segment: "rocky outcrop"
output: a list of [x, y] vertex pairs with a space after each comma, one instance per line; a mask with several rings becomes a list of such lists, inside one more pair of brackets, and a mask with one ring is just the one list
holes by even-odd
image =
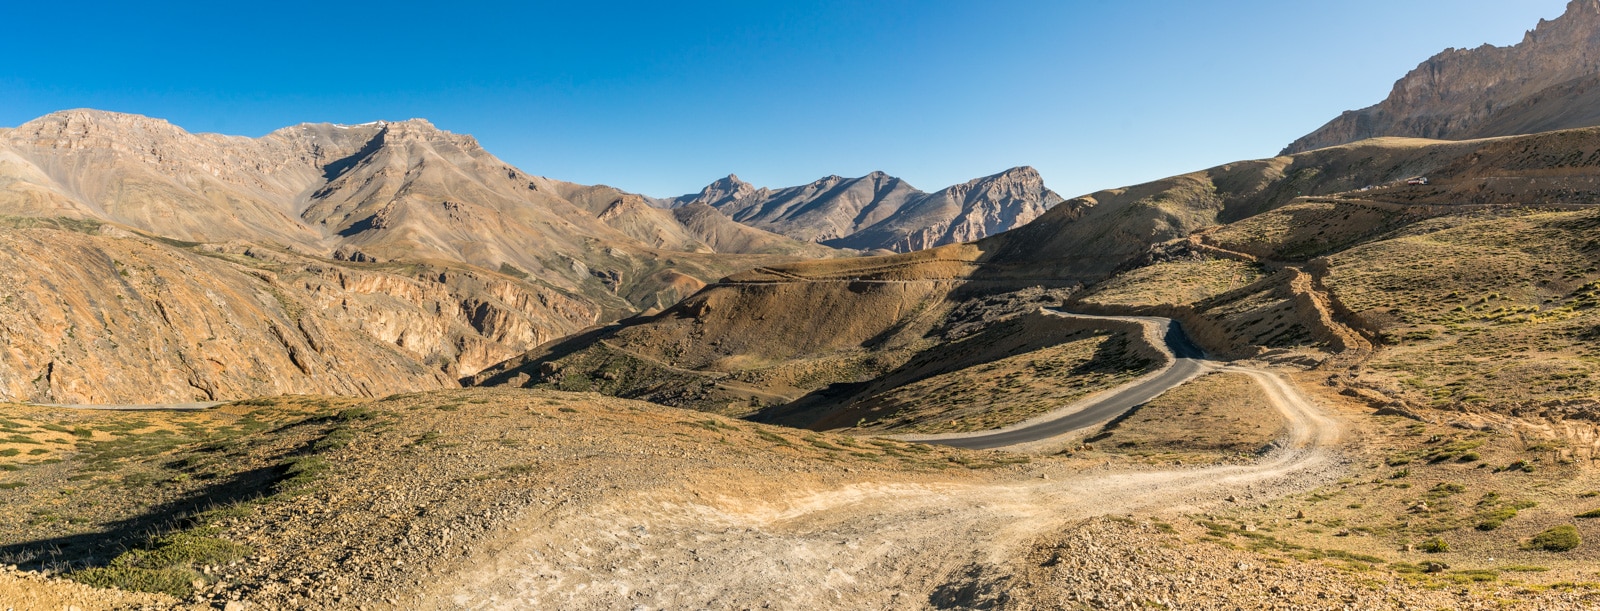
[[1388, 98], [1374, 106], [1346, 113], [1286, 147], [1285, 155], [1384, 135], [1455, 140], [1534, 133], [1553, 130], [1600, 125], [1600, 113], [1594, 104], [1600, 97], [1600, 0], [1572, 0], [1563, 16], [1551, 21], [1542, 21], [1518, 44], [1506, 47], [1486, 45], [1472, 49], [1449, 49], [1432, 57], [1397, 82]]
[[708, 186], [700, 192], [668, 201], [673, 208], [705, 204], [744, 224], [807, 241], [822, 243], [833, 247], [866, 250], [880, 249], [906, 252], [979, 239], [1028, 223], [1063, 199], [1045, 187], [1036, 169], [1019, 167], [929, 194], [916, 189], [901, 179], [877, 171], [860, 178], [830, 176], [802, 186], [773, 190], [755, 187], [731, 175]]

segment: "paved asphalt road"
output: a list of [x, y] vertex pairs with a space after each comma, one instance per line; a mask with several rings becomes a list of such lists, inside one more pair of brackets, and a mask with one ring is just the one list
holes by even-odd
[[1208, 366], [1203, 353], [1186, 335], [1177, 321], [1161, 318], [1168, 325], [1164, 341], [1176, 358], [1175, 364], [1159, 376], [1121, 388], [1076, 413], [1032, 426], [985, 435], [936, 440], [927, 440], [922, 442], [970, 449], [992, 449], [1043, 440], [1112, 419], [1155, 398], [1162, 393], [1189, 380]]

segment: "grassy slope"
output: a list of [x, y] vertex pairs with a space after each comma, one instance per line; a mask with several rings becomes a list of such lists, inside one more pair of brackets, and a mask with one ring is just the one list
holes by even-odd
[[1100, 451], [1157, 463], [1178, 461], [1184, 464], [1201, 464], [1228, 461], [1249, 461], [1284, 433], [1282, 416], [1267, 400], [1259, 385], [1250, 378], [1239, 374], [1213, 373], [1168, 392], [1087, 436], [1084, 441]]
[[1326, 282], [1344, 303], [1392, 344], [1369, 363], [1390, 390], [1422, 405], [1455, 409], [1474, 406], [1502, 412], [1551, 409], [1558, 413], [1592, 409], [1600, 394], [1594, 375], [1600, 359], [1594, 340], [1600, 336], [1600, 243], [1593, 237], [1600, 226], [1600, 212], [1528, 213], [1447, 218], [1420, 223], [1388, 239], [1353, 248], [1332, 257]]

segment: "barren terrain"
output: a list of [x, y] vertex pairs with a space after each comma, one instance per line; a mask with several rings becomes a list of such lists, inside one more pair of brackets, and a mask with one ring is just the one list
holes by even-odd
[[[1600, 387], [1594, 382], [1600, 361], [1600, 127], [1459, 141], [1388, 137], [1353, 142], [1339, 122], [1317, 138], [1339, 145], [1233, 164], [1061, 201], [1023, 168], [923, 196], [883, 174], [768, 192], [729, 178], [671, 202], [526, 174], [427, 122], [295, 126], [255, 139], [188, 133], [158, 119], [69, 110], [0, 133], [0, 399], [0, 452], [0, 609], [1222, 609], [1600, 609]], [[1446, 102], [1554, 91], [1588, 99], [1579, 63]], [[1568, 117], [1542, 98], [1502, 109], [1514, 115], [1446, 117], [1483, 126]], [[1523, 60], [1546, 42], [1446, 56], [1432, 65], [1461, 68], [1461, 57]], [[808, 240], [868, 248], [931, 249], [877, 257], [835, 250]], [[1572, 18], [1538, 32], [1583, 44]], [[205, 401], [181, 410], [84, 408]], [[1473, 66], [1470, 74], [1518, 74], [1516, 65]], [[1576, 0], [1574, 16], [1592, 21], [1600, 3]]]

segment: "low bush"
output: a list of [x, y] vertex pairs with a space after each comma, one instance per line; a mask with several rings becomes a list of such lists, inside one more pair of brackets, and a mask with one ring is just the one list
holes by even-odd
[[205, 579], [195, 568], [202, 565], [218, 565], [243, 558], [251, 552], [249, 547], [209, 536], [207, 530], [171, 534], [157, 538], [146, 548], [131, 550], [120, 555], [107, 566], [84, 569], [68, 574], [71, 579], [96, 587], [115, 587], [127, 590], [168, 594], [181, 599], [193, 595], [193, 582]]
[[1577, 548], [1581, 543], [1581, 538], [1576, 528], [1571, 525], [1560, 525], [1546, 530], [1533, 537], [1529, 542], [1527, 548], [1555, 552], [1564, 552]]

